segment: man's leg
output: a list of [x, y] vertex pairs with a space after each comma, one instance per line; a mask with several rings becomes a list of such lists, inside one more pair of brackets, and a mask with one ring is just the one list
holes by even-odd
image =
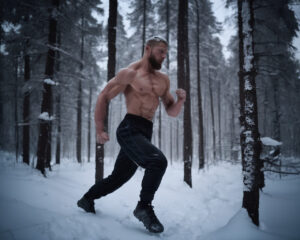
[[[82, 201], [86, 201], [86, 204], [80, 207], [84, 208], [87, 212], [94, 212], [93, 208], [94, 200], [106, 195], [114, 191], [120, 187], [130, 179], [134, 174], [137, 168], [137, 165], [129, 159], [122, 149], [121, 149], [118, 156], [113, 170], [111, 174], [107, 177], [95, 183], [84, 196]], [[85, 205], [87, 205], [86, 209], [85, 209]]]
[[141, 167], [145, 168], [145, 172], [144, 177], [142, 183], [142, 189], [140, 195], [140, 200], [147, 203], [151, 203], [158, 188], [161, 182], [163, 176], [167, 167], [167, 160], [163, 153], [150, 142], [146, 137], [141, 134], [128, 135], [126, 134], [126, 138], [123, 138], [122, 134], [118, 134], [118, 139], [123, 149], [126, 154], [132, 161], [137, 163]]
[[150, 232], [160, 233], [164, 230], [163, 226], [159, 221], [156, 216], [153, 210], [151, 203], [158, 188], [161, 182], [163, 176], [165, 172], [167, 165], [167, 161], [165, 157], [162, 152], [153, 145], [151, 143], [149, 137], [148, 139], [141, 134], [128, 134], [128, 129], [125, 129], [123, 133], [121, 128], [118, 133], [118, 140], [123, 149], [127, 156], [139, 165], [145, 168], [145, 172], [144, 177], [142, 183], [142, 189], [140, 195], [140, 201], [134, 211], [134, 215], [141, 221]]

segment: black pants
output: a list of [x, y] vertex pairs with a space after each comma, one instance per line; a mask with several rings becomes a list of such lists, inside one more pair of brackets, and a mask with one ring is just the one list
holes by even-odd
[[90, 199], [96, 199], [106, 195], [114, 191], [120, 187], [133, 176], [138, 166], [145, 168], [144, 177], [142, 181], [142, 189], [140, 195], [140, 201], [151, 203], [163, 177], [167, 166], [167, 160], [163, 153], [151, 143], [153, 123], [145, 118], [131, 114], [127, 114], [124, 119], [120, 124], [117, 130], [117, 139], [121, 147], [120, 151], [111, 174], [106, 178], [99, 181], [89, 189], [89, 190], [84, 196]]

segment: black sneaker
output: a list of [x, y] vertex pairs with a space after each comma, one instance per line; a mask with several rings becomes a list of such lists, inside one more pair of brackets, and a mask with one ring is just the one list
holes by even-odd
[[90, 212], [95, 214], [94, 201], [92, 200], [90, 200], [84, 197], [82, 197], [79, 201], [78, 199], [77, 206], [81, 208], [87, 212]]
[[153, 208], [154, 208], [151, 204], [142, 206], [144, 205], [141, 204], [139, 202], [136, 208], [133, 213], [136, 218], [140, 221], [143, 222], [144, 226], [151, 232], [156, 233], [160, 233], [164, 231], [164, 227], [163, 226], [159, 221], [155, 214]]

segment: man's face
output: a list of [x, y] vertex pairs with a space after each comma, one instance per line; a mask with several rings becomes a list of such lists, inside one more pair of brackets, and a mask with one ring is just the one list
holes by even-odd
[[168, 48], [167, 48], [166, 44], [165, 44], [161, 42], [157, 44], [152, 47], [150, 47], [150, 55], [148, 58], [149, 62], [153, 69], [157, 70], [161, 69], [161, 66], [163, 62], [167, 55]]

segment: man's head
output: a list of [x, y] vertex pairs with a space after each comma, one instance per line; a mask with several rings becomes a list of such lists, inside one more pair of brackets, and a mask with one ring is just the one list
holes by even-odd
[[147, 45], [152, 47], [158, 44], [159, 43], [163, 43], [167, 46], [165, 47], [168, 47], [168, 43], [167, 40], [159, 36], [153, 36], [149, 38], [148, 38], [146, 42], [146, 46]]
[[145, 52], [145, 54], [149, 62], [153, 69], [159, 70], [161, 67], [162, 63], [166, 57], [168, 49], [168, 42], [163, 38], [158, 36], [154, 36], [150, 38], [146, 41]]

